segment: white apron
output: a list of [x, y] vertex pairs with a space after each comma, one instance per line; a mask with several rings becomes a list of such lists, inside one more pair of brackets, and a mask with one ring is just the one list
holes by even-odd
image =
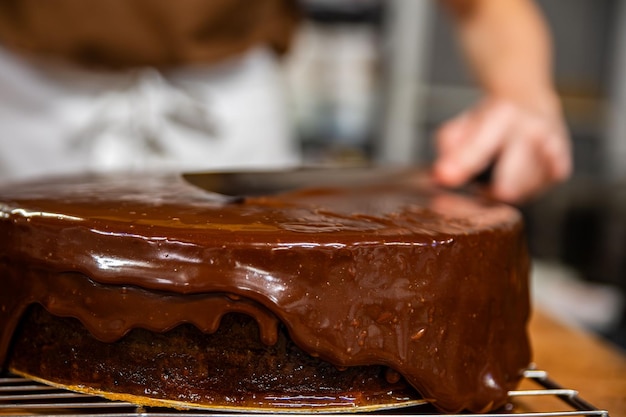
[[0, 181], [86, 172], [122, 171], [196, 171], [220, 169], [267, 168], [293, 166], [299, 162], [281, 72], [274, 56], [267, 49], [256, 49], [239, 58], [211, 67], [195, 66], [162, 72], [151, 69], [111, 72], [86, 70], [54, 63], [28, 60], [0, 48]]

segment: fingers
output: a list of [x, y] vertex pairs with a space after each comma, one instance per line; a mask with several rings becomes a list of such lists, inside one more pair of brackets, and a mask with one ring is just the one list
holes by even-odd
[[450, 186], [458, 186], [466, 182], [488, 167], [500, 150], [512, 124], [514, 116], [513, 110], [508, 103], [487, 101], [466, 113], [459, 119], [454, 119], [443, 127], [437, 135], [439, 157], [435, 165], [435, 176], [443, 184]]
[[511, 138], [500, 154], [494, 170], [490, 192], [493, 197], [503, 201], [513, 203], [525, 200], [531, 196], [535, 191], [543, 188], [546, 181], [549, 177], [549, 170], [539, 147], [535, 142], [535, 138], [524, 137], [524, 133], [519, 132]]
[[554, 184], [564, 180], [571, 174], [571, 160], [569, 142], [565, 133], [556, 132], [546, 133], [543, 126], [537, 125], [536, 121], [528, 122], [529, 126], [523, 126], [509, 140], [499, 156], [494, 173], [490, 193], [497, 199], [512, 203], [518, 203], [528, 200], [542, 192]]
[[552, 171], [552, 177], [558, 182], [564, 181], [571, 175], [573, 168], [571, 142], [565, 127], [563, 125], [559, 130], [553, 133], [554, 136], [543, 142], [545, 149], [545, 153], [551, 163]]
[[493, 163], [494, 168], [490, 193], [495, 198], [512, 203], [518, 203], [534, 197], [552, 185], [565, 179], [570, 175], [572, 169], [570, 141], [558, 112], [547, 115], [533, 114], [506, 101], [493, 99], [484, 102], [444, 125], [437, 135], [438, 158], [434, 167], [434, 179], [443, 185], [450, 186], [458, 186], [470, 180]]
[[466, 113], [456, 118], [449, 121], [440, 128], [437, 134], [437, 146], [438, 158], [435, 162], [434, 167], [434, 173], [435, 179], [443, 185], [452, 186], [457, 186], [465, 182], [465, 178], [466, 174], [457, 162], [456, 155], [462, 147], [466, 146], [467, 139], [470, 135], [471, 126], [473, 116]]

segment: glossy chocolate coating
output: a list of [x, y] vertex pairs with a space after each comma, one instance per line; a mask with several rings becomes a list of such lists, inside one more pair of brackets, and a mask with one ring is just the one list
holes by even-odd
[[[136, 327], [161, 333], [182, 323], [192, 323], [204, 332], [215, 332], [224, 313], [241, 311], [257, 320], [263, 342], [270, 345], [276, 341], [278, 321], [285, 324], [291, 338], [304, 351], [340, 367], [381, 364], [397, 371], [426, 398], [443, 411], [483, 410], [502, 405], [531, 361], [526, 328], [529, 311], [528, 288], [528, 257], [519, 213], [512, 208], [438, 191], [400, 176], [358, 185], [313, 187], [261, 197], [226, 199], [188, 184], [178, 175], [139, 178], [99, 177], [24, 184], [0, 189], [0, 282], [0, 364], [5, 363], [8, 347], [20, 316], [31, 303], [41, 303], [52, 315], [76, 317], [99, 341], [114, 342]], [[75, 274], [89, 279], [71, 279]]]

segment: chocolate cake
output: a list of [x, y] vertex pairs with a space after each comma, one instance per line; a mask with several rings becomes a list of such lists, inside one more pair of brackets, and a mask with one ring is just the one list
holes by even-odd
[[334, 410], [349, 406], [356, 409], [428, 401], [444, 412], [492, 410], [503, 405], [531, 361], [526, 326], [529, 313], [528, 260], [520, 214], [508, 206], [435, 189], [413, 172], [369, 172], [363, 177], [333, 173], [323, 181], [303, 181], [299, 172], [272, 174], [210, 174], [195, 176], [164, 175], [139, 177], [105, 176], [53, 179], [0, 188], [0, 367], [17, 373], [72, 389], [140, 403], [233, 410]]

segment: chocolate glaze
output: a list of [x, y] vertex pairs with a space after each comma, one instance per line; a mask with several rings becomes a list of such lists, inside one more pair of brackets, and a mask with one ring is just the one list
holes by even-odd
[[182, 323], [192, 323], [204, 332], [215, 332], [223, 315], [231, 311], [247, 313], [258, 322], [263, 343], [274, 344], [278, 322], [284, 323], [293, 341], [304, 351], [338, 366], [383, 365], [392, 368], [443, 411], [481, 411], [502, 405], [531, 361], [526, 328], [529, 311], [528, 288], [528, 259], [520, 215], [512, 208], [435, 190], [401, 177], [346, 187], [324, 186], [234, 201], [192, 186], [175, 174], [131, 179], [114, 176], [53, 180], [0, 189], [0, 281], [0, 364], [4, 364], [15, 327], [27, 306], [38, 302], [54, 315], [76, 317], [99, 340], [113, 343], [135, 327], [162, 333]]

